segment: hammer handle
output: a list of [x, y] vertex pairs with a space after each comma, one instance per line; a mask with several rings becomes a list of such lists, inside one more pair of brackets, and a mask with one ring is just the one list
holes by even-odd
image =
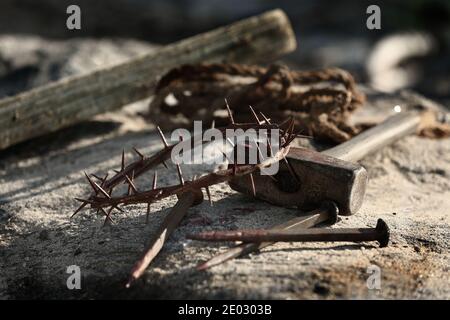
[[416, 131], [421, 123], [421, 114], [417, 112], [404, 112], [389, 118], [380, 124], [362, 133], [346, 142], [322, 152], [324, 154], [347, 161], [354, 162], [359, 161], [367, 155], [387, 145], [400, 138], [410, 134]]

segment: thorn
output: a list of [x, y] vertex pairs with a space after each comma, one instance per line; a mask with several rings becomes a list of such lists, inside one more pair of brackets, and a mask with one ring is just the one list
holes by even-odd
[[152, 190], [156, 189], [157, 183], [157, 172], [156, 170], [153, 177]]
[[284, 144], [283, 143], [283, 147], [287, 146], [288, 145], [296, 138], [296, 134], [293, 133], [295, 126], [295, 124], [293, 123], [289, 134]]
[[145, 157], [137, 148], [133, 147], [134, 152], [143, 160]]
[[181, 166], [178, 164], [176, 164], [177, 168], [178, 175], [181, 185], [184, 185], [184, 180], [182, 175]]
[[295, 179], [298, 183], [300, 182], [291, 165], [287, 159], [288, 158], [284, 157], [283, 158], [290, 173]]
[[295, 125], [295, 121], [294, 117], [292, 117], [291, 126], [290, 135], [292, 135], [294, 131]]
[[256, 197], [256, 189], [255, 187], [254, 178], [252, 173], [249, 174], [252, 187], [253, 196]]
[[117, 205], [114, 205], [114, 208], [121, 212], [125, 212], [124, 211], [123, 209], [119, 207], [118, 203]]
[[132, 173], [132, 177], [131, 179], [127, 176], [129, 175], [125, 175], [125, 177], [127, 181], [129, 186], [128, 189], [128, 193], [130, 196], [131, 192], [131, 188], [134, 192], [134, 193], [138, 193], [138, 191], [132, 180], [134, 177], [134, 170]]
[[149, 220], [150, 211], [150, 207], [151, 203], [149, 203], [151, 202], [147, 203], [147, 207], [146, 220], [146, 224], [148, 224]]
[[88, 200], [79, 198], [74, 198], [75, 200], [81, 202], [91, 204], [93, 204], [93, 201]]
[[282, 144], [282, 146], [284, 146], [286, 142], [290, 135], [289, 132], [293, 123], [294, 119], [291, 117], [288, 121], [284, 121], [283, 124], [286, 123], [287, 123], [287, 125], [286, 129], [282, 130], [283, 132], [280, 139]]
[[109, 194], [99, 185], [95, 182], [92, 181], [94, 184], [103, 195], [109, 199], [111, 198]]
[[287, 142], [291, 135], [290, 131], [291, 132], [292, 132], [291, 129], [294, 123], [294, 121], [292, 117], [291, 120], [288, 125], [281, 138], [282, 146], [283, 147], [287, 145]]
[[292, 135], [283, 145], [283, 147], [285, 147], [289, 145], [294, 139], [295, 141], [296, 136], [294, 135]]
[[293, 118], [292, 117], [287, 127], [283, 136], [284, 137], [289, 136], [289, 133], [294, 122]]
[[235, 124], [231, 109], [230, 108], [230, 107], [226, 98], [225, 97], [225, 102], [229, 118], [231, 122], [231, 124]]
[[235, 146], [235, 144], [228, 136], [226, 140], [227, 140], [230, 144], [233, 148]]
[[253, 115], [253, 116], [255, 119], [257, 124], [260, 125], [261, 123], [256, 113], [251, 105], [249, 105], [250, 110]]
[[89, 183], [97, 196], [98, 192], [98, 189], [97, 191], [96, 186], [94, 182], [88, 175], [85, 171], [84, 173]]
[[212, 120], [211, 127], [211, 129], [214, 129], [215, 127], [215, 120]]
[[[77, 210], [72, 214], [70, 218], [72, 218], [85, 207], [88, 203], [89, 202], [83, 202]], [[75, 199], [79, 201], [82, 199]]]
[[113, 223], [111, 216], [112, 210], [113, 212], [114, 207], [110, 207], [110, 208], [107, 213], [102, 207], [101, 210], [106, 216], [105, 220], [103, 224], [103, 227], [105, 227], [108, 221], [109, 221]]
[[117, 174], [119, 174], [121, 171], [114, 169], [112, 170]]
[[266, 123], [270, 125], [271, 124], [270, 119], [265, 116], [261, 111], [260, 114], [263, 118]]
[[295, 136], [294, 132], [295, 128], [295, 121], [296, 120], [292, 119], [292, 124], [290, 132], [290, 136], [294, 135]]
[[169, 168], [166, 162], [164, 161], [162, 161], [162, 163], [166, 169], [170, 169]]
[[158, 126], [157, 125], [157, 129], [163, 143], [166, 149], [169, 146], [165, 137], [160, 127]]
[[[107, 172], [104, 178], [103, 179], [103, 183], [102, 181], [101, 187], [104, 187], [105, 185], [109, 174]], [[111, 191], [112, 193], [112, 188]]]
[[269, 147], [269, 154], [270, 152], [269, 156], [272, 157], [274, 153], [273, 152], [272, 146], [270, 142], [270, 140], [271, 139], [267, 138], [267, 143]]
[[264, 158], [264, 157], [262, 153], [261, 149], [259, 145], [255, 140], [254, 142], [256, 145], [256, 147], [258, 151], [258, 153], [260, 157], [260, 162], [263, 162]]
[[285, 124], [289, 123], [290, 119], [292, 119], [292, 117], [290, 118], [288, 118], [278, 125], [279, 128], [282, 128]]
[[123, 148], [122, 152], [121, 167], [121, 172], [123, 172], [125, 168], [125, 152]]
[[210, 190], [208, 186], [206, 186], [205, 189], [209, 200], [210, 206], [213, 206], [213, 204], [211, 196]]
[[314, 137], [310, 135], [295, 134], [296, 137], [301, 138], [310, 139], [314, 139]]
[[221, 152], [223, 155], [226, 161], [228, 161], [229, 165], [231, 162], [228, 157], [226, 153], [222, 151]]
[[97, 179], [101, 182], [103, 182], [103, 179], [98, 176], [94, 174], [91, 174], [93, 177]]
[[90, 174], [101, 182], [100, 186], [103, 187], [104, 187], [104, 185], [106, 181], [106, 180], [108, 177], [108, 173], [107, 173], [104, 178], [100, 178], [100, 177], [94, 174]]

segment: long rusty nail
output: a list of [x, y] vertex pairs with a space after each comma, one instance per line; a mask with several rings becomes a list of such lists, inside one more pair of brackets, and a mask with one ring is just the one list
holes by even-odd
[[198, 204], [203, 200], [203, 193], [199, 190], [192, 191], [189, 191], [180, 195], [179, 199], [175, 206], [171, 210], [164, 220], [141, 258], [134, 266], [130, 277], [126, 285], [128, 289], [132, 283], [142, 275], [147, 267], [161, 250], [165, 242], [181, 221], [191, 206]]
[[329, 242], [333, 241], [354, 242], [378, 241], [381, 247], [387, 247], [389, 240], [389, 227], [382, 219], [378, 219], [376, 228], [358, 228], [326, 229], [320, 228], [305, 230], [247, 230], [225, 231], [219, 231], [205, 232], [197, 234], [191, 234], [187, 236], [187, 239], [209, 241], [232, 241], [255, 242], [269, 241], [286, 242]]
[[[336, 204], [331, 201], [325, 201], [320, 208], [309, 212], [307, 215], [294, 218], [282, 224], [278, 225], [273, 228], [275, 230], [298, 230], [310, 228], [321, 223], [326, 222], [333, 224], [337, 222], [339, 210]], [[209, 260], [197, 266], [197, 270], [205, 270], [209, 268], [223, 263], [227, 261], [262, 249], [275, 243], [276, 242], [261, 242], [259, 243], [246, 243], [240, 244], [222, 253], [215, 256]]]

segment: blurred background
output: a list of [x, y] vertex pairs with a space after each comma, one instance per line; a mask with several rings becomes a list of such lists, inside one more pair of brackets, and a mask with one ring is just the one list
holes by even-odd
[[[43, 0], [1, 0], [0, 5], [0, 97], [8, 96], [65, 76], [85, 72], [95, 68], [119, 62], [138, 54], [154, 49], [156, 45], [169, 43], [274, 8], [281, 8], [289, 15], [299, 43], [297, 51], [282, 59], [292, 67], [305, 70], [331, 66], [341, 67], [350, 71], [359, 82], [370, 84], [380, 90], [391, 92], [404, 88], [413, 89], [448, 106], [450, 101], [450, 1], [446, 0], [337, 1], [321, 0], [310, 1], [304, 0], [283, 1], [231, 0], [226, 1], [210, 0]], [[71, 31], [66, 28], [66, 9], [71, 4], [80, 5], [82, 12], [82, 30]], [[381, 7], [381, 30], [368, 30], [366, 26], [366, 7], [375, 3]]]

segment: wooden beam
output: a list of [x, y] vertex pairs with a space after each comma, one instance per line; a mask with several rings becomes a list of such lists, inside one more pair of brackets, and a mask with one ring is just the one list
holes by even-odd
[[7, 98], [0, 100], [0, 150], [17, 143], [72, 125], [101, 113], [119, 108], [125, 105], [145, 98], [151, 95], [158, 77], [173, 68], [182, 64], [205, 62], [219, 62], [252, 63], [269, 62], [286, 53], [293, 51], [296, 47], [295, 37], [287, 17], [281, 10], [273, 10], [258, 16], [246, 19], [227, 26], [186, 39], [164, 47], [154, 52], [115, 66], [99, 70], [83, 75], [71, 77]]

